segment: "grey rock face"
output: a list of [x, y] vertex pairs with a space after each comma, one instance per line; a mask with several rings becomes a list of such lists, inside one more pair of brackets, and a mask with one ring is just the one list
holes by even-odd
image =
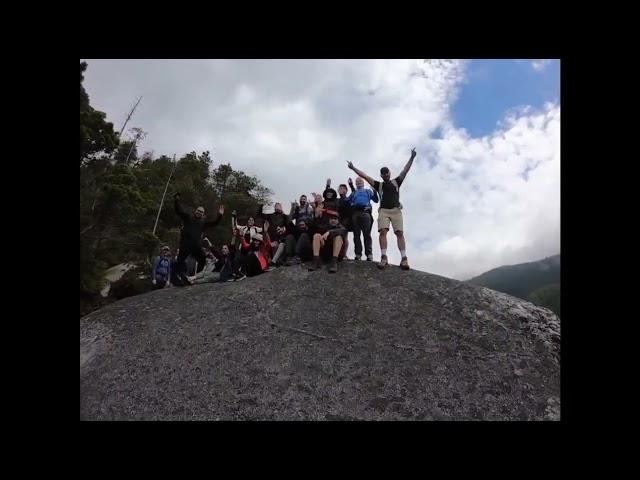
[[394, 266], [380, 271], [370, 262], [342, 262], [336, 275], [323, 270], [311, 272], [300, 266], [285, 267], [241, 282], [166, 289], [124, 299], [80, 319], [80, 417], [87, 420], [548, 420], [560, 419], [560, 322], [552, 312], [517, 298], [477, 286], [418, 271], [403, 271]]

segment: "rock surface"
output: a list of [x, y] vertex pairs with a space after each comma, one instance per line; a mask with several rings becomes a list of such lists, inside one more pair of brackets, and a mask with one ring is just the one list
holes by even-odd
[[560, 321], [551, 311], [514, 297], [477, 286], [418, 271], [403, 271], [394, 265], [381, 272], [370, 262], [342, 262], [336, 275], [326, 271], [308, 272], [300, 266], [285, 267], [242, 282], [200, 285], [156, 291], [118, 301], [80, 319], [80, 418], [89, 420], [560, 420]]

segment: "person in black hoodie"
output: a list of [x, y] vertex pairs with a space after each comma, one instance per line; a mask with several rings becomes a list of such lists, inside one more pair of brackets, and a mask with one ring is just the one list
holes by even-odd
[[339, 201], [337, 192], [331, 188], [331, 181], [330, 177], [327, 181], [326, 187], [323, 193], [323, 208], [332, 210], [338, 212], [339, 208]]
[[224, 214], [224, 205], [219, 206], [218, 216], [215, 220], [209, 221], [205, 221], [205, 212], [204, 207], [198, 206], [192, 215], [185, 212], [179, 203], [180, 195], [178, 191], [174, 196], [174, 207], [176, 214], [180, 217], [183, 222], [183, 226], [181, 230], [179, 253], [176, 263], [175, 270], [176, 275], [182, 280], [184, 284], [189, 285], [193, 283], [184, 274], [186, 258], [190, 255], [194, 257], [198, 265], [197, 273], [203, 269], [206, 263], [206, 256], [201, 246], [201, 240], [202, 234], [205, 229], [213, 227], [219, 224]]
[[325, 214], [329, 220], [329, 224], [323, 234], [318, 231], [314, 234], [313, 241], [313, 263], [307, 270], [312, 271], [320, 269], [323, 261], [330, 261], [329, 272], [333, 273], [337, 272], [337, 263], [340, 257], [344, 256], [344, 238], [346, 235], [346, 230], [339, 222], [339, 216], [336, 210], [326, 210]]

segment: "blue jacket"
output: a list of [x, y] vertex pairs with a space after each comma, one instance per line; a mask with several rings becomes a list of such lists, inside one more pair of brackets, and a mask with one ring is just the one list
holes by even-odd
[[361, 189], [357, 189], [349, 195], [349, 200], [352, 206], [356, 207], [360, 207], [371, 208], [370, 200], [372, 200], [376, 203], [378, 203], [379, 199], [377, 192], [367, 188], [363, 188]]
[[163, 281], [169, 280], [170, 276], [170, 259], [159, 256], [155, 259], [152, 270], [152, 279]]

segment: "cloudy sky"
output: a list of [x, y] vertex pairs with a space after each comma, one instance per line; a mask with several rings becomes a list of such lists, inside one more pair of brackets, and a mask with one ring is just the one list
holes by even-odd
[[[292, 200], [323, 188], [327, 176], [336, 187], [354, 175], [346, 166], [347, 160], [377, 179], [381, 166], [388, 166], [394, 176], [402, 169], [413, 146], [419, 152], [401, 190], [408, 258], [413, 268], [463, 280], [498, 266], [537, 260], [560, 252], [560, 61], [537, 59], [521, 60], [107, 60], [82, 59], [88, 63], [84, 84], [94, 107], [105, 112], [118, 130], [138, 97], [143, 98], [127, 128], [140, 127], [148, 134], [138, 151], [153, 151], [155, 156], [210, 150], [215, 164], [224, 163], [258, 177], [275, 192], [273, 200], [283, 202], [287, 211]], [[400, 258], [394, 234], [389, 233], [389, 261], [398, 265]], [[380, 252], [374, 224], [374, 258], [379, 259]], [[350, 234], [350, 256], [354, 253]]]

